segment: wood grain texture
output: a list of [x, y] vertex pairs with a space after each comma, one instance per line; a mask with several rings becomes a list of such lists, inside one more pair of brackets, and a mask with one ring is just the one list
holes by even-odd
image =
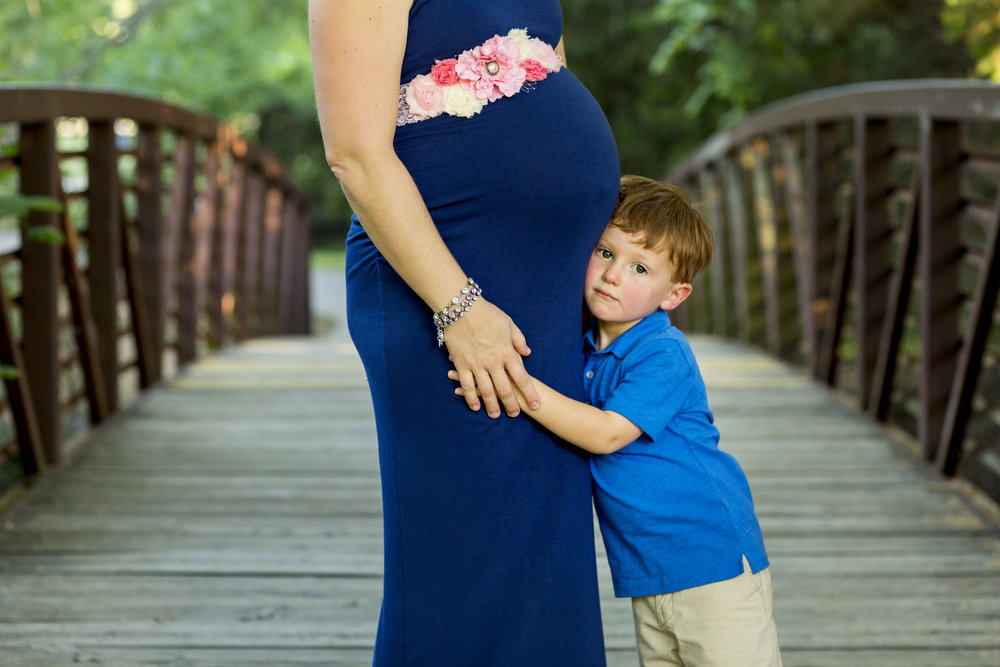
[[[382, 562], [380, 497], [374, 424], [363, 371], [350, 343], [337, 333], [327, 338], [280, 338], [252, 341], [200, 362], [97, 430], [77, 460], [40, 481], [0, 522], [0, 664], [7, 665], [369, 665], [379, 610]], [[969, 502], [967, 486], [937, 477], [909, 450], [812, 380], [754, 351], [715, 339], [695, 338], [695, 349], [702, 366], [725, 449], [735, 454], [748, 472], [772, 562], [776, 618], [786, 666], [1000, 665], [1000, 534], [998, 526]], [[629, 602], [613, 598], [602, 544], [597, 545], [609, 666], [637, 665]]]

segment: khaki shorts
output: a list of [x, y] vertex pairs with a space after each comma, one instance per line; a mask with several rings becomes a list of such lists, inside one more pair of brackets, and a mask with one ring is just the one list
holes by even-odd
[[640, 661], [643, 667], [677, 666], [698, 667], [780, 667], [782, 663], [772, 611], [772, 587], [768, 568], [752, 575], [748, 561], [743, 557], [744, 572], [736, 578], [667, 594], [633, 598], [632, 603]]

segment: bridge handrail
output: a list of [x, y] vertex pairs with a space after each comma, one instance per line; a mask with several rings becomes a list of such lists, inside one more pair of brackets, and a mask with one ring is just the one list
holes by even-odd
[[939, 79], [923, 79], [861, 83], [839, 86], [812, 91], [778, 101], [753, 112], [732, 128], [718, 132], [703, 143], [690, 157], [672, 170], [672, 174], [682, 174], [755, 137], [768, 134], [796, 124], [829, 122], [860, 114], [871, 117], [902, 118], [922, 115], [941, 120], [968, 121], [1000, 121], [1000, 105], [989, 97], [996, 94], [997, 83], [986, 81]]
[[817, 377], [850, 396], [858, 408], [913, 435], [927, 461], [949, 476], [957, 471], [1000, 498], [1000, 469], [990, 462], [1000, 456], [1000, 332], [994, 317], [1000, 273], [1000, 85], [983, 81], [910, 80], [859, 84], [814, 91], [767, 106], [707, 140], [665, 178], [699, 192], [718, 224], [719, 251], [711, 269], [701, 278], [681, 317], [687, 327], [741, 339], [808, 368]]
[[279, 161], [213, 118], [161, 101], [117, 91], [51, 86], [0, 85], [0, 198], [42, 197], [61, 203], [61, 210], [36, 205], [25, 215], [0, 213], [0, 218], [21, 228], [12, 248], [0, 251], [0, 362], [4, 367], [3, 421], [11, 423], [9, 438], [0, 437], [0, 465], [16, 464], [27, 478], [63, 461], [66, 445], [80, 433], [126, 406], [134, 397], [209, 350], [256, 335], [308, 332], [308, 204]]

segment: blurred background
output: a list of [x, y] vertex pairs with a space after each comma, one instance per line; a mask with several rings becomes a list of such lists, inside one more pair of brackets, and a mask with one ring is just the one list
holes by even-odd
[[[562, 0], [568, 62], [607, 112], [619, 146], [622, 171], [660, 176], [699, 142], [758, 107], [793, 94], [827, 86], [865, 81], [911, 78], [1000, 78], [1000, 0], [610, 0]], [[313, 240], [318, 247], [340, 247], [349, 221], [349, 209], [324, 162], [313, 98], [305, 2], [186, 0], [4, 0], [0, 7], [0, 80], [6, 83], [48, 82], [118, 89], [166, 100], [225, 120], [282, 160], [313, 203]]]

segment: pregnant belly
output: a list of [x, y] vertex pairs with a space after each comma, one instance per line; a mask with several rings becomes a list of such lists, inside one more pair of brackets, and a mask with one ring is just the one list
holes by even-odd
[[511, 97], [489, 104], [479, 115], [469, 118], [442, 116], [397, 129], [396, 151], [412, 175], [445, 241], [455, 241], [499, 227], [505, 234], [546, 235], [553, 232], [586, 237], [586, 245], [594, 243], [614, 205], [618, 184], [618, 158], [610, 128], [597, 102], [568, 70], [564, 70]]

